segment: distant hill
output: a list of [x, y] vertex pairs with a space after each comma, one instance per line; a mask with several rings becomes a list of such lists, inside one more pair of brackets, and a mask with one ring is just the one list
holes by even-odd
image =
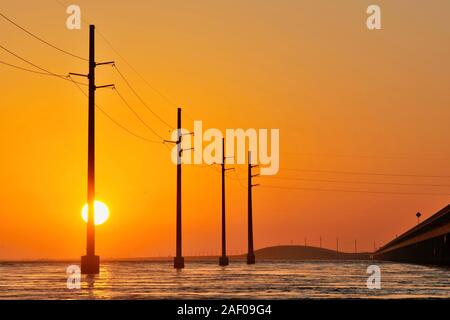
[[282, 245], [280, 246], [276, 246], [268, 247], [256, 250], [255, 253], [256, 259], [285, 260], [337, 260], [335, 259], [344, 260], [363, 260], [370, 259], [370, 253], [351, 253], [337, 252], [333, 250], [309, 246], [287, 245]]
[[[371, 253], [351, 253], [337, 252], [333, 250], [309, 246], [291, 245], [281, 245], [277, 246], [274, 246], [262, 248], [254, 251], [257, 260], [333, 260], [367, 260], [371, 259]], [[106, 257], [101, 260], [103, 261], [166, 261], [170, 263], [173, 261], [173, 257], [169, 256], [164, 257], [146, 257], [124, 258], [110, 258]], [[0, 261], [0, 263], [4, 263], [27, 262], [31, 263], [52, 262], [72, 262], [76, 263], [79, 259], [68, 259], [64, 260], [48, 259], [40, 259], [36, 260], [8, 260]], [[185, 261], [217, 261], [218, 256], [213, 256], [185, 256]], [[245, 261], [246, 257], [246, 253], [242, 255], [229, 255], [230, 261]]]
[[[372, 253], [351, 253], [337, 252], [333, 250], [309, 246], [293, 245], [280, 245], [278, 246], [274, 246], [262, 248], [254, 251], [257, 260], [326, 260], [369, 260]], [[123, 259], [117, 258], [112, 259], [104, 258], [103, 261], [166, 261], [171, 262], [174, 257], [138, 257], [134, 258], [127, 258]], [[215, 256], [208, 255], [210, 256], [185, 256], [185, 261], [204, 261], [217, 260], [219, 256], [213, 255]], [[229, 255], [230, 261], [245, 261], [246, 257], [246, 253], [241, 255]]]

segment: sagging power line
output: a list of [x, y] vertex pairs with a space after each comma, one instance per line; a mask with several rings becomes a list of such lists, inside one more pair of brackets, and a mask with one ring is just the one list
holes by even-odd
[[78, 55], [72, 53], [66, 50], [60, 48], [43, 39], [27, 29], [23, 27], [2, 13], [0, 13], [0, 16], [29, 35], [43, 43], [65, 54], [84, 61], [88, 61], [89, 60]]
[[167, 122], [152, 109], [137, 92], [127, 79], [123, 74], [118, 68], [116, 64], [113, 64], [113, 66], [119, 75], [129, 88], [139, 100], [146, 108], [149, 112], [150, 112], [159, 120], [164, 124], [171, 130], [175, 128], [172, 126]]
[[[29, 69], [11, 65], [12, 64], [4, 63], [4, 64], [25, 71], [48, 75], [52, 76], [68, 81], [70, 81], [67, 76], [63, 75], [64, 74], [59, 74], [52, 72], [47, 69], [40, 66], [34, 63], [29, 60], [24, 58], [18, 54], [0, 44], [0, 48], [17, 58], [22, 61], [30, 65], [39, 70], [41, 71], [39, 72], [33, 72], [35, 71]], [[86, 85], [88, 84], [77, 82], [78, 84], [87, 86]]]
[[383, 194], [404, 195], [416, 195], [439, 196], [450, 196], [450, 193], [442, 193], [408, 192], [397, 192], [381, 191], [359, 190], [332, 189], [311, 188], [305, 187], [294, 187], [274, 185], [264, 185], [263, 188], [285, 189], [294, 190], [316, 191], [331, 192], [357, 193]]
[[135, 116], [146, 128], [159, 138], [161, 139], [161, 141], [162, 143], [164, 138], [158, 133], [149, 125], [147, 123], [134, 109], [131, 105], [123, 96], [116, 87], [114, 89], [115, 93], [119, 96], [121, 100]]
[[[88, 84], [76, 81], [69, 76], [55, 73], [23, 57], [2, 45], [0, 45], [0, 48], [22, 61], [39, 70], [39, 71], [26, 68], [2, 61], [0, 63], [4, 65], [24, 71], [42, 75], [51, 76], [66, 80], [78, 85], [88, 86]], [[0, 13], [1, 17], [20, 29], [34, 38], [51, 47], [61, 52], [71, 56], [88, 62], [89, 60], [74, 54], [57, 46], [56, 46], [33, 33], [2, 13]], [[117, 121], [102, 108], [96, 104], [96, 107], [109, 119], [116, 125], [130, 134], [142, 140], [154, 143], [162, 143], [162, 141], [155, 141], [144, 137], [133, 132]], [[133, 113], [150, 131], [161, 139], [164, 138], [159, 134], [141, 118], [117, 89], [116, 92], [124, 103], [126, 104]], [[161, 118], [157, 113], [152, 110], [138, 94], [123, 74], [116, 68], [117, 71], [125, 82], [145, 106], [150, 111], [160, 120], [170, 127], [170, 125]], [[80, 74], [71, 74], [75, 76]], [[80, 91], [85, 94], [83, 90]], [[95, 64], [99, 66], [99, 63]]]
[[347, 171], [324, 170], [312, 169], [308, 169], [288, 168], [280, 168], [280, 171], [293, 171], [302, 172], [321, 173], [340, 174], [359, 175], [363, 175], [386, 176], [392, 176], [407, 177], [430, 178], [450, 178], [450, 176], [448, 175], [436, 175], [414, 174], [389, 173], [373, 172], [369, 172]]
[[[150, 89], [156, 93], [162, 98], [169, 104], [174, 107], [178, 107], [179, 104], [176, 103], [166, 95], [164, 94], [150, 83], [123, 55], [116, 49], [105, 35], [104, 35], [97, 27], [95, 31], [113, 52], [144, 82]], [[62, 1], [58, 0], [54, 0], [62, 7], [66, 9], [68, 5]], [[87, 24], [91, 24], [93, 23], [83, 17], [80, 19]]]
[[351, 158], [374, 159], [397, 159], [401, 160], [406, 159], [411, 159], [412, 156], [415, 159], [438, 160], [449, 160], [449, 158], [445, 157], [434, 156], [426, 157], [422, 155], [418, 156], [417, 155], [411, 156], [403, 155], [373, 155], [351, 154], [341, 154], [319, 153], [295, 152], [282, 152], [283, 155], [291, 156], [304, 157], [313, 157], [336, 158]]
[[14, 68], [24, 71], [25, 71], [37, 74], [49, 76], [54, 76], [58, 77], [61, 75], [56, 75], [51, 73], [34, 70], [26, 68], [12, 64], [9, 63], [4, 61], [0, 61], [1, 64]]
[[365, 181], [343, 180], [318, 179], [301, 178], [293, 177], [288, 177], [268, 176], [264, 176], [270, 179], [285, 180], [300, 181], [315, 182], [338, 183], [360, 184], [377, 185], [388, 185], [405, 186], [409, 186], [432, 187], [450, 187], [450, 184], [432, 184], [414, 183], [380, 182]]
[[[146, 142], [152, 143], [155, 144], [161, 144], [161, 141], [149, 139], [132, 131], [117, 121], [108, 113], [100, 106], [96, 103], [95, 105], [98, 110], [103, 114], [114, 124], [128, 134]], [[77, 88], [78, 88], [85, 97], [88, 97], [88, 94], [82, 90], [82, 89], [74, 80], [69, 77]]]

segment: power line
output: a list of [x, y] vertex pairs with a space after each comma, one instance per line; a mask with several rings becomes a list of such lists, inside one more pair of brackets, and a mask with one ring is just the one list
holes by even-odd
[[[243, 178], [239, 178], [238, 174], [237, 176], [236, 168], [232, 168], [235, 170], [229, 170], [232, 171], [234, 173], [236, 177], [235, 178], [230, 176], [231, 175], [226, 174], [225, 177], [234, 181], [237, 181], [242, 188], [246, 189], [242, 182]], [[217, 163], [214, 163], [209, 165], [207, 164], [203, 164], [199, 165], [202, 167], [206, 167], [218, 173], [221, 173], [221, 170], [215, 168], [214, 165]], [[246, 178], [245, 180], [247, 180]]]
[[[151, 89], [167, 102], [173, 106], [177, 107], [179, 105], [175, 103], [160, 91], [150, 84], [140, 72], [135, 68], [132, 65], [112, 44], [104, 34], [98, 29], [97, 28], [95, 32], [99, 34], [100, 36], [109, 47], [136, 75], [138, 75], [141, 80]], [[68, 5], [59, 0], [55, 0], [61, 7], [66, 8], [67, 6]], [[82, 18], [82, 21], [86, 23], [91, 24], [91, 22], [84, 18]]]
[[143, 120], [143, 119], [134, 109], [121, 94], [116, 87], [115, 89], [114, 89], [116, 93], [120, 98], [123, 102], [135, 116], [143, 125], [162, 140], [164, 140], [164, 138], [160, 135]]
[[318, 191], [329, 192], [334, 192], [357, 193], [362, 193], [381, 194], [385, 194], [408, 195], [420, 195], [443, 196], [450, 196], [450, 194], [448, 193], [426, 193], [404, 192], [395, 192], [381, 191], [359, 190], [354, 190], [332, 189], [311, 188], [297, 187], [292, 187], [278, 186], [264, 185], [263, 188], [285, 189], [294, 190]]
[[359, 181], [337, 180], [319, 179], [297, 178], [284, 177], [270, 176], [263, 176], [272, 179], [288, 180], [299, 181], [304, 181], [319, 182], [342, 183], [366, 184], [381, 185], [388, 185], [409, 186], [413, 186], [436, 187], [450, 187], [450, 185], [446, 184], [425, 184], [407, 183], [385, 182], [377, 182]]
[[170, 104], [174, 106], [178, 106], [174, 102], [165, 95], [163, 94], [148, 82], [125, 58], [113, 47], [111, 43], [101, 32], [97, 30], [98, 34], [102, 37], [106, 44], [124, 61], [130, 69], [136, 73], [146, 85], [150, 88]]
[[396, 176], [409, 177], [432, 178], [450, 178], [450, 176], [446, 175], [431, 175], [409, 174], [404, 174], [388, 173], [370, 172], [366, 172], [344, 171], [322, 170], [301, 169], [291, 168], [280, 168], [280, 170], [289, 171], [307, 172], [320, 173], [344, 174], [361, 175], [387, 176]]
[[43, 72], [30, 69], [15, 65], [2, 61], [0, 61], [1, 64], [21, 70], [37, 74], [49, 76], [56, 76], [58, 75], [47, 73], [48, 72]]
[[[100, 110], [105, 116], [117, 126], [129, 134], [144, 141], [151, 143], [159, 144], [162, 142], [160, 141], [152, 140], [138, 134], [134, 132], [127, 128], [123, 125], [118, 122], [111, 116], [102, 108], [97, 104], [95, 104], [96, 108]], [[83, 90], [73, 79], [69, 77], [70, 81], [74, 83], [79, 90], [81, 91], [84, 96], [88, 97], [88, 95]]]
[[[36, 74], [48, 76], [53, 76], [64, 80], [68, 80], [67, 78], [61, 75], [54, 74], [52, 73], [42, 72], [30, 69], [15, 65], [2, 61], [0, 61], [1, 64], [14, 68]], [[87, 84], [79, 82], [78, 82], [71, 80], [74, 82], [80, 85], [87, 86]]]
[[[148, 82], [142, 74], [128, 62], [122, 54], [120, 54], [106, 37], [105, 35], [98, 30], [96, 31], [110, 48], [129, 68], [151, 89], [155, 92], [162, 98], [171, 105], [176, 107], [179, 106]], [[136, 91], [132, 89], [129, 83], [120, 72], [115, 64], [116, 70], [122, 78], [128, 85], [135, 94], [147, 108], [151, 112], [161, 121], [168, 126], [171, 130], [176, 129], [165, 121], [150, 109], [140, 97], [138, 96]], [[194, 119], [185, 111], [185, 115], [191, 120], [194, 121]], [[60, 5], [62, 5], [60, 1], [56, 0]]]
[[217, 163], [207, 164], [203, 164], [205, 163], [201, 164], [200, 163], [199, 167], [204, 168], [205, 168], [205, 167], [210, 169], [218, 173], [221, 173], [221, 171], [214, 166]]
[[[213, 166], [217, 163], [215, 163], [210, 165], [206, 164], [202, 164], [199, 166], [203, 168], [205, 167], [210, 169], [216, 172], [217, 173], [221, 173], [221, 170], [218, 169]], [[239, 179], [234, 178], [226, 174], [225, 177], [230, 179], [234, 181], [238, 181], [241, 187], [245, 189], [246, 188]], [[229, 170], [232, 171], [235, 173], [235, 170]]]
[[8, 49], [1, 45], [0, 44], [0, 48], [1, 48], [17, 58], [40, 70], [49, 74], [59, 77], [64, 77], [64, 75], [54, 73], [46, 69], [39, 66], [24, 58], [23, 58], [17, 54]]
[[113, 118], [105, 111], [99, 106], [96, 103], [96, 107], [111, 121], [117, 126], [125, 131], [129, 134], [135, 137], [147, 142], [156, 144], [160, 144], [161, 142], [162, 141], [152, 140], [145, 137], [135, 133], [124, 126], [118, 122]]
[[[156, 88], [147, 81], [143, 75], [135, 68], [133, 66], [112, 44], [104, 34], [100, 30], [96, 29], [96, 31], [113, 52], [137, 75], [138, 75], [141, 80], [152, 90], [172, 106], [178, 107], [178, 105]], [[66, 7], [68, 6], [61, 1], [55, 0], [61, 7]], [[190, 120], [195, 121], [186, 111], [184, 113]], [[81, 18], [82, 21], [89, 24], [93, 24], [86, 19]], [[176, 128], [167, 123], [164, 123], [172, 130]], [[163, 122], [166, 122], [161, 119]]]
[[[239, 181], [238, 182], [241, 188], [246, 189], [246, 188], [243, 184], [241, 180], [237, 174], [236, 170], [232, 170], [234, 173], [236, 177], [237, 178], [231, 180]], [[231, 178], [230, 176], [229, 178]]]
[[20, 29], [36, 39], [49, 46], [61, 52], [84, 61], [88, 61], [88, 59], [86, 59], [80, 56], [74, 54], [58, 47], [41, 38], [28, 30], [21, 26], [11, 19], [6, 16], [2, 13], [0, 13], [0, 16]]
[[[20, 56], [2, 45], [0, 45], [0, 48], [19, 59], [24, 62], [42, 71], [42, 73], [60, 78], [67, 81], [72, 81], [73, 83], [73, 80], [69, 80], [68, 77], [61, 74], [57, 74], [37, 65], [30, 61]], [[28, 71], [33, 72], [32, 70], [24, 68], [17, 66], [15, 66], [5, 63], [6, 64], [13, 67], [24, 70]], [[83, 85], [87, 84], [77, 82], [77, 84]], [[35, 72], [33, 73], [37, 73], [39, 72]]]
[[114, 65], [115, 69], [120, 76], [130, 89], [136, 96], [147, 109], [148, 110], [157, 118], [163, 123], [171, 129], [171, 130], [175, 128], [172, 126], [161, 117], [147, 105], [147, 104], [141, 97], [137, 92], [131, 85], [130, 83], [125, 77], [122, 73], [117, 67], [118, 66]]
[[415, 159], [420, 159], [447, 160], [450, 158], [446, 157], [428, 157], [418, 156], [396, 155], [362, 155], [342, 154], [338, 154], [316, 153], [312, 153], [282, 152], [282, 154], [290, 156], [309, 157], [323, 157], [332, 158], [330, 157], [339, 158], [364, 158], [373, 159], [371, 158], [378, 159], [411, 159], [412, 157]]

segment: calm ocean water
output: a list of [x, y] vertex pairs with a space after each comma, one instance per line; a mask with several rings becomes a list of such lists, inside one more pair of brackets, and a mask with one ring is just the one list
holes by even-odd
[[[187, 262], [185, 269], [180, 271], [174, 270], [169, 262], [158, 262], [103, 262], [100, 275], [92, 277], [82, 276], [81, 289], [69, 290], [66, 286], [66, 268], [71, 263], [53, 262], [0, 263], [0, 299], [174, 299], [178, 298], [195, 299], [248, 298], [264, 299], [383, 298], [450, 298], [450, 268], [444, 268], [372, 261], [282, 262], [261, 261], [251, 267], [242, 262], [234, 262], [225, 268], [220, 267], [214, 262]], [[366, 285], [367, 277], [366, 270], [370, 264], [378, 264], [381, 269], [381, 290], [369, 290]]]

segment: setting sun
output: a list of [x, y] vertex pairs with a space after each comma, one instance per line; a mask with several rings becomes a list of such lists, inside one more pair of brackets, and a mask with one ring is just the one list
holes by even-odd
[[[95, 215], [94, 219], [95, 225], [99, 225], [102, 224], [108, 220], [109, 216], [109, 210], [107, 206], [103, 202], [99, 201], [95, 201], [94, 203], [95, 211]], [[88, 205], [86, 204], [85, 204], [82, 209], [82, 217], [85, 222], [87, 222], [88, 209]]]

